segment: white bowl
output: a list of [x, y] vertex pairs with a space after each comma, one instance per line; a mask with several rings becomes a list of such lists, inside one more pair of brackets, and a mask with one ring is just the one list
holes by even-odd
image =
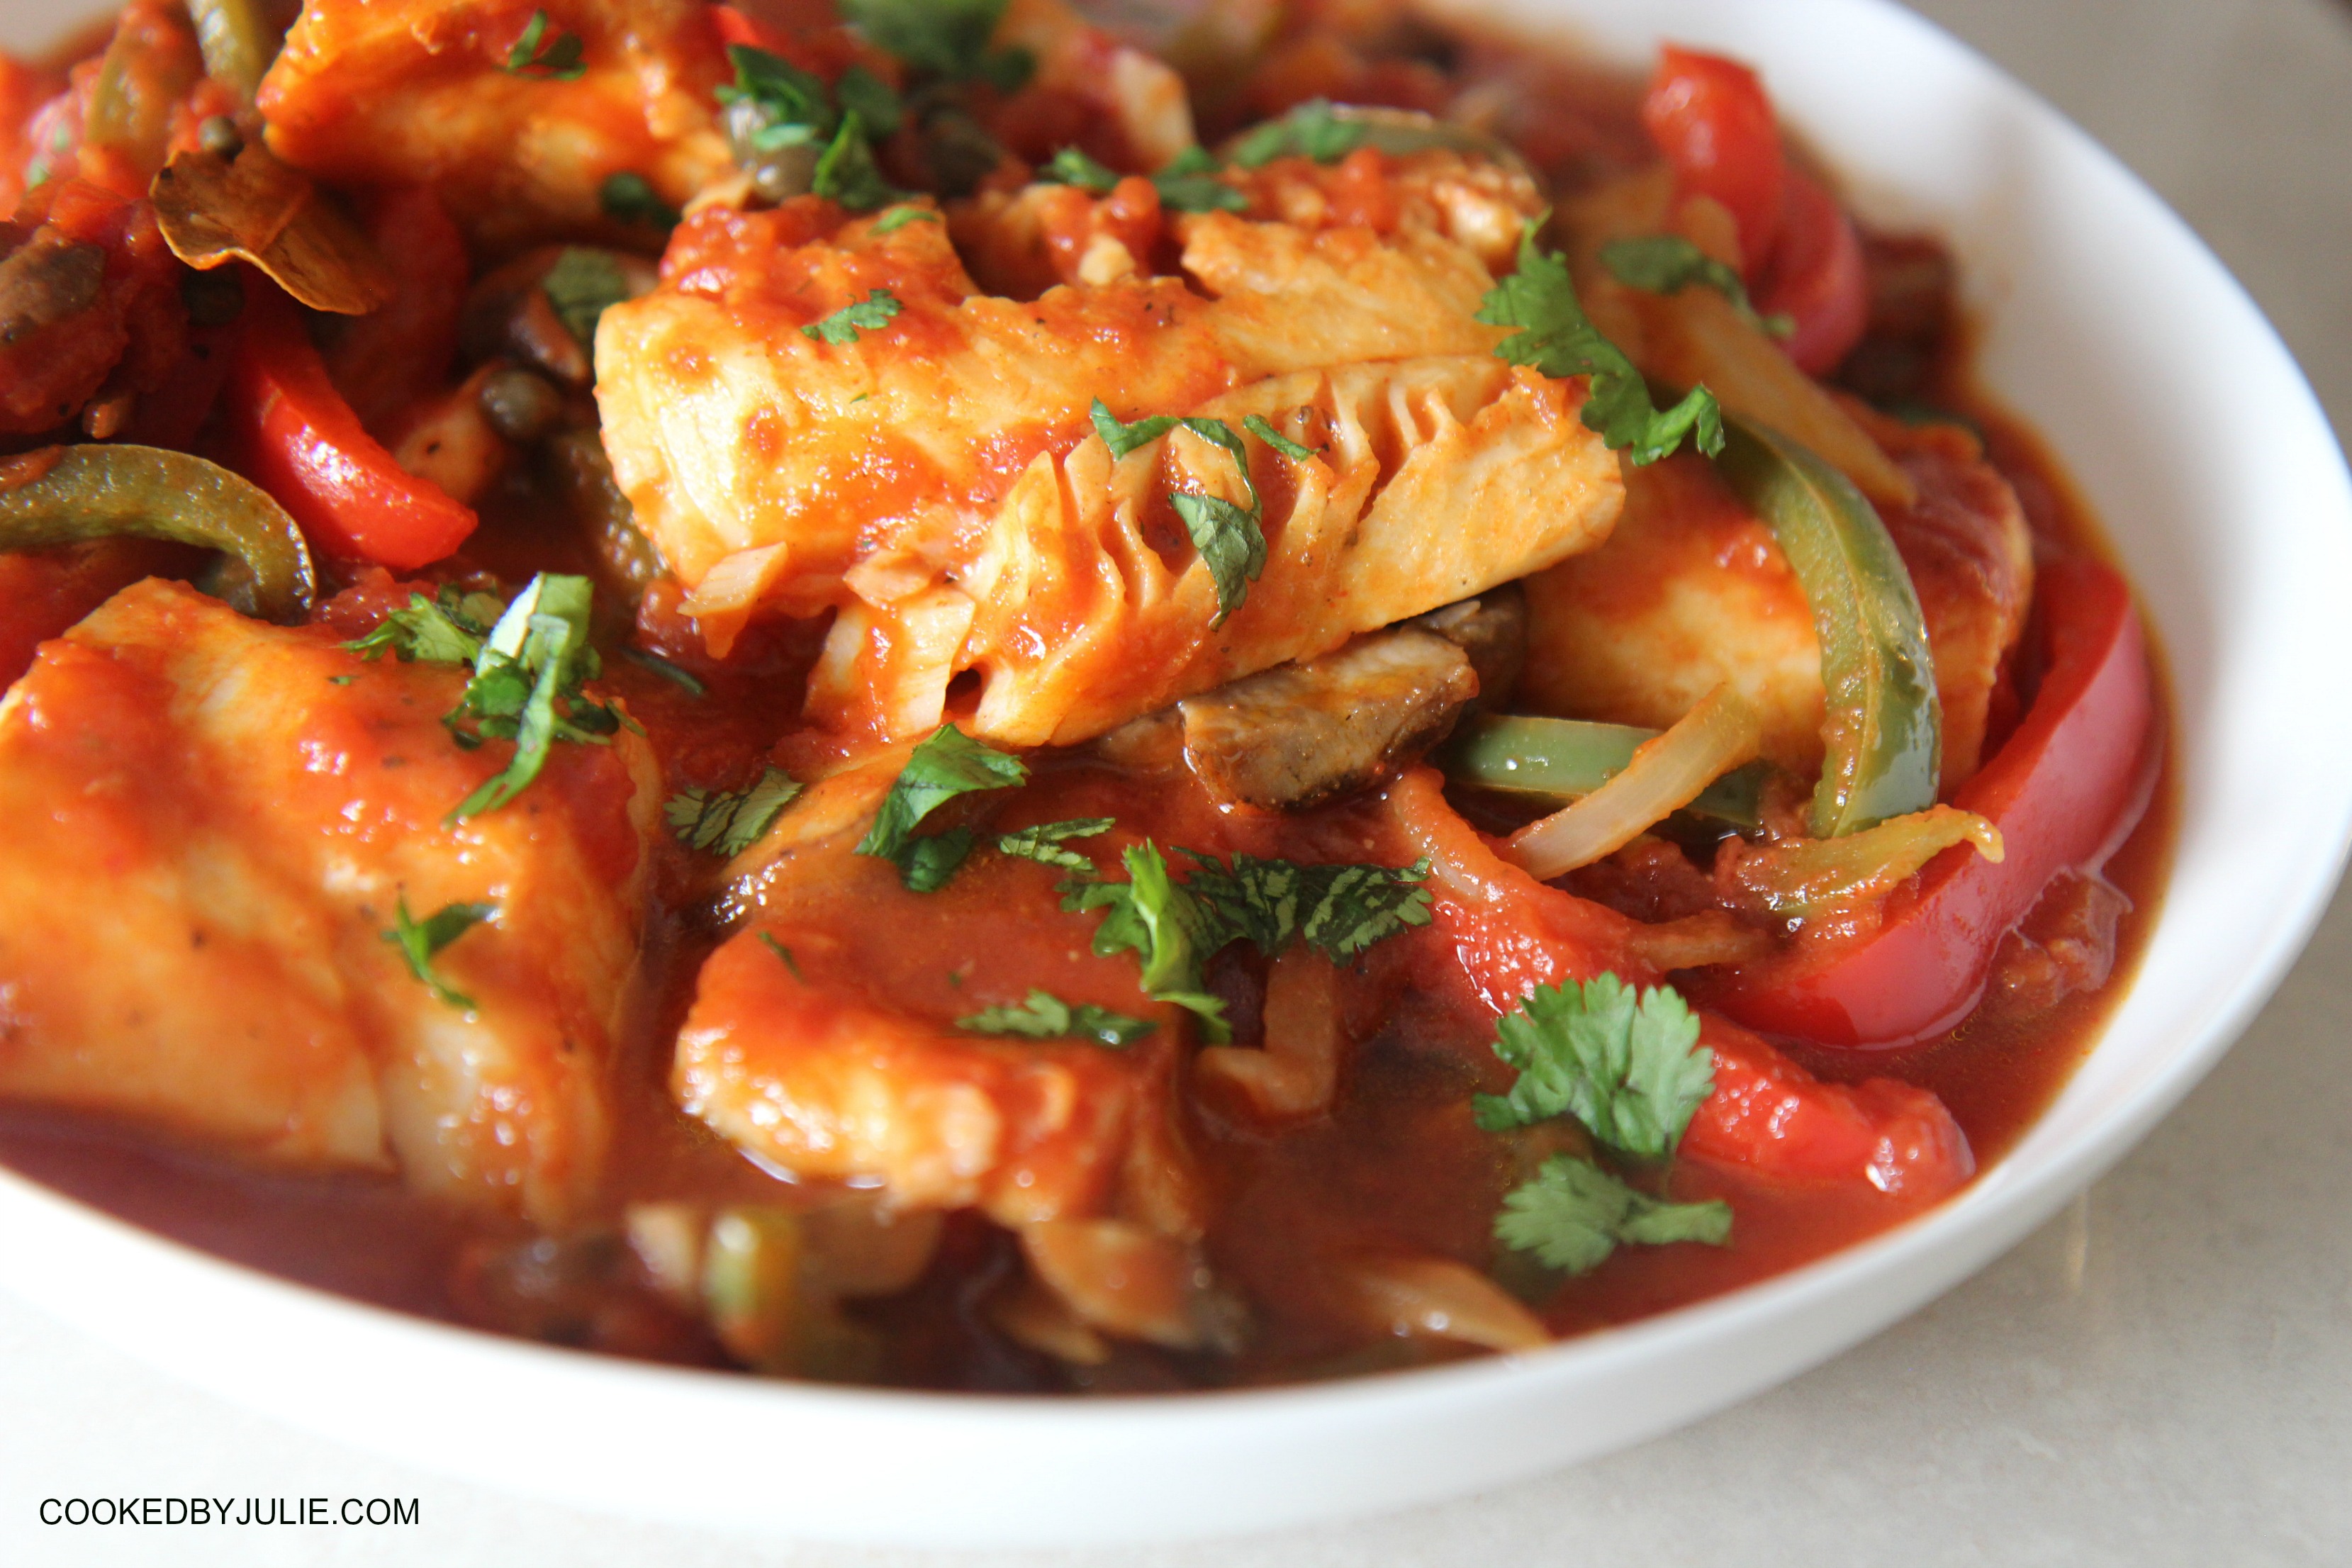
[[[2112, 531], [2170, 658], [2177, 690], [2182, 821], [2173, 883], [2138, 976], [2095, 1051], [2020, 1146], [1950, 1203], [1888, 1235], [1738, 1293], [1528, 1355], [1288, 1390], [1116, 1400], [1013, 1399], [833, 1389], [630, 1364], [446, 1328], [292, 1286], [178, 1247], [0, 1172], [0, 1284], [174, 1373], [296, 1423], [437, 1469], [605, 1509], [835, 1539], [951, 1546], [1103, 1542], [1238, 1532], [1404, 1506], [1511, 1480], [1653, 1436], [1777, 1384], [1906, 1314], [2010, 1247], [2115, 1162], [2208, 1070], [2272, 990], [2306, 938], [2336, 877], [2352, 822], [2352, 706], [2340, 698], [2342, 585], [2352, 581], [2352, 489], [2327, 426], [2294, 364], [2246, 296], [2187, 228], [2117, 163], [2008, 78], [1916, 17], [1874, 0], [1506, 0], [1481, 9], [1636, 62], [1664, 36], [1727, 50], [1760, 65], [1787, 116], [1842, 170], [1871, 212], [1928, 223], [1953, 239], [1989, 329], [1981, 365], [1989, 384], [2045, 434]], [[59, 26], [56, 0], [0, 0], [0, 36], [37, 43]]]

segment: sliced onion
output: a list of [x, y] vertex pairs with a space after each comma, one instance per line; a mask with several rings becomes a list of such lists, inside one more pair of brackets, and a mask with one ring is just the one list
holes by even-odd
[[1194, 1066], [1202, 1076], [1230, 1084], [1259, 1117], [1268, 1121], [1289, 1121], [1319, 1115], [1329, 1109], [1336, 1087], [1339, 1058], [1347, 1044], [1339, 1017], [1337, 971], [1330, 962], [1303, 943], [1286, 951], [1270, 968], [1264, 1006], [1264, 1049], [1213, 1046], [1199, 1053]]
[[1551, 1342], [1549, 1334], [1533, 1312], [1492, 1280], [1459, 1262], [1437, 1258], [1376, 1259], [1357, 1266], [1352, 1281], [1357, 1297], [1371, 1320], [1393, 1333], [1444, 1339], [1507, 1352], [1535, 1351]]
[[1884, 896], [1952, 846], [1971, 842], [1987, 861], [1999, 863], [2005, 854], [2000, 831], [1984, 816], [1939, 804], [1923, 811], [1890, 818], [1864, 831], [1825, 839], [1810, 839], [1741, 851], [1728, 868], [1727, 879], [1750, 903], [1778, 915], [1808, 915], [1841, 904]]
[[1546, 880], [1610, 855], [1676, 810], [1685, 806], [1718, 777], [1757, 757], [1761, 737], [1760, 721], [1753, 708], [1727, 682], [1718, 685], [1670, 730], [1638, 749], [1631, 764], [1591, 795], [1520, 831], [1509, 840], [1509, 852], [1531, 876]]

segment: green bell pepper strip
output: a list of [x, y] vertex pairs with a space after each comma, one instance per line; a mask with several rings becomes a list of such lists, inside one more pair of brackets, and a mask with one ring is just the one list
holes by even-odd
[[14, 460], [10, 467], [31, 477], [0, 491], [0, 551], [38, 550], [123, 534], [190, 544], [222, 552], [225, 561], [204, 585], [239, 611], [281, 622], [294, 621], [310, 608], [317, 585], [310, 553], [296, 522], [266, 491], [222, 467], [189, 454], [129, 444], [92, 444], [54, 449], [54, 461], [38, 452]]
[[[1562, 804], [1592, 793], [1630, 763], [1637, 748], [1661, 732], [1633, 726], [1528, 716], [1482, 716], [1463, 723], [1436, 760], [1450, 778], [1492, 789], [1528, 795]], [[1759, 796], [1768, 764], [1758, 763], [1735, 770], [1714, 782], [1685, 809], [1748, 830], [1759, 826]]]
[[280, 49], [280, 30], [271, 26], [258, 0], [187, 0], [187, 8], [195, 27], [207, 75], [235, 91], [242, 107], [251, 108], [262, 79]]
[[1924, 618], [1906, 567], [1872, 504], [1837, 469], [1784, 436], [1726, 416], [1727, 441], [1716, 466], [1743, 501], [1774, 534], [1811, 606], [1820, 647], [1826, 709], [1824, 767], [1811, 807], [1812, 833], [1822, 839], [1861, 831], [1882, 821], [1923, 810], [1936, 801], [1940, 765], [1941, 707]]

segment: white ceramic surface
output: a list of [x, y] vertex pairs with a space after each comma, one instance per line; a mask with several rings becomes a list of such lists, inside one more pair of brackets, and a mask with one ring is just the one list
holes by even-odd
[[2328, 432], [2283, 351], [2219, 266], [2128, 176], [2064, 124], [1920, 22], [1864, 0], [1584, 2], [1518, 9], [1578, 21], [1601, 44], [1624, 49], [1662, 32], [1739, 51], [1763, 65], [1786, 110], [1881, 209], [1934, 221], [1956, 237], [1990, 317], [1989, 377], [2051, 437], [2113, 529], [2171, 652], [2180, 687], [2185, 798], [2179, 873], [2141, 980], [2094, 1058], [2023, 1146], [1956, 1202], [1900, 1233], [1738, 1296], [1534, 1356], [1305, 1391], [1077, 1405], [809, 1390], [617, 1365], [440, 1329], [285, 1287], [144, 1237], [13, 1180], [0, 1182], [0, 1279], [62, 1316], [195, 1380], [276, 1413], [434, 1467], [598, 1505], [843, 1537], [970, 1544], [1209, 1534], [1406, 1504], [1547, 1468], [1679, 1424], [1777, 1381], [1884, 1325], [2005, 1248], [2117, 1156], [2208, 1068], [2291, 958], [2334, 877], [2346, 830], [2352, 727], [2326, 684], [2339, 667], [2328, 603], [2352, 552], [2352, 501]]

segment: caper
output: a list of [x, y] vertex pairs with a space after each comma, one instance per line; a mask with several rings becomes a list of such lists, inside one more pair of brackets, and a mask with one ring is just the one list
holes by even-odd
[[205, 118], [199, 125], [197, 133], [199, 144], [204, 151], [224, 158], [234, 159], [243, 151], [244, 138], [234, 120], [226, 116], [215, 115]]
[[562, 411], [562, 395], [545, 377], [530, 370], [509, 367], [485, 378], [478, 395], [484, 416], [500, 436], [518, 442], [534, 440], [550, 427]]

